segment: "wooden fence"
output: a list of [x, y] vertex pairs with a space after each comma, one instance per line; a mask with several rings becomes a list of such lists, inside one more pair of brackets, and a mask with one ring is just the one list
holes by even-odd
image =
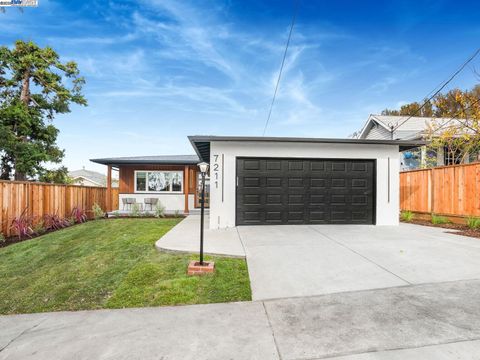
[[471, 164], [465, 164], [402, 172], [400, 175], [400, 209], [407, 210], [424, 213], [432, 213], [453, 216], [480, 216], [480, 163], [475, 163]]
[[[0, 181], [0, 230], [6, 236], [11, 236], [11, 223], [14, 218], [20, 216], [24, 210], [30, 216], [37, 220], [42, 218], [44, 214], [57, 214], [64, 217], [69, 217], [74, 207], [82, 208], [89, 217], [93, 217], [92, 210], [93, 203], [97, 203], [103, 210], [107, 210], [107, 189], [103, 187], [94, 187], [70, 185], [49, 184], [34, 182]], [[112, 188], [110, 203], [112, 209], [118, 209], [118, 188]]]

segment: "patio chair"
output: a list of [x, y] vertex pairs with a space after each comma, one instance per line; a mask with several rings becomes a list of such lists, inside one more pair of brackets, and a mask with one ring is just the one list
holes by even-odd
[[145, 198], [144, 200], [145, 206], [145, 210], [147, 210], [147, 204], [150, 208], [150, 210], [153, 210], [153, 206], [156, 206], [158, 202], [158, 198]]
[[126, 198], [127, 209], [131, 210], [132, 209], [132, 205], [137, 203], [135, 198]]
[[128, 209], [128, 205], [127, 198], [122, 198], [122, 210], [125, 210], [126, 205]]

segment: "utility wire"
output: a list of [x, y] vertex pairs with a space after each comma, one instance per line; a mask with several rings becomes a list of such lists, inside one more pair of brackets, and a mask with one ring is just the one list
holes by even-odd
[[[431, 95], [415, 112], [400, 123], [400, 122], [395, 126], [391, 126], [391, 134], [411, 118], [420, 112], [426, 105], [428, 103], [437, 95], [466, 67], [480, 52], [480, 47], [460, 66], [460, 68], [456, 71]], [[431, 94], [432, 92], [428, 93]]]
[[[452, 121], [456, 119], [460, 122], [465, 126], [470, 128], [469, 126], [464, 123], [469, 120], [467, 119], [459, 119], [458, 116], [461, 115], [457, 113], [457, 114], [452, 117], [441, 125], [439, 128], [435, 129], [434, 130], [432, 133], [435, 133], [444, 128]], [[475, 105], [480, 102], [480, 98], [478, 98], [470, 104], [466, 108], [462, 109], [465, 111], [470, 109]]]
[[294, 10], [290, 29], [282, 61], [275, 88], [267, 119], [266, 120], [262, 136], [265, 136], [266, 131], [270, 120], [277, 93], [279, 86], [284, 65], [288, 49], [296, 19], [300, 3], [300, 0], [297, 0], [295, 6]]

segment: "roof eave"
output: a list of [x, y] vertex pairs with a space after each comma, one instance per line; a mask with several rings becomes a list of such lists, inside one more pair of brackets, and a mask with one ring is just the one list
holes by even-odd
[[104, 165], [110, 165], [114, 166], [125, 165], [179, 165], [194, 165], [198, 162], [190, 160], [168, 161], [163, 161], [159, 160], [155, 161], [149, 160], [125, 160], [103, 159], [90, 159], [92, 162]]
[[77, 177], [73, 177], [73, 179], [74, 181], [78, 179], [81, 179], [89, 181], [95, 184], [100, 187], [104, 186], [104, 184], [103, 184], [91, 179], [84, 176], [75, 176]]
[[[311, 143], [347, 144], [356, 145], [386, 145], [399, 146], [399, 150], [402, 151], [422, 146], [427, 144], [423, 141], [385, 140], [369, 139], [344, 139], [322, 138], [301, 138], [279, 137], [250, 137], [228, 136], [209, 136], [197, 135], [188, 137], [198, 156], [204, 161], [209, 161], [209, 156], [210, 150], [209, 146], [211, 141], [236, 142], [288, 142]], [[199, 144], [208, 144], [208, 149], [199, 148]]]

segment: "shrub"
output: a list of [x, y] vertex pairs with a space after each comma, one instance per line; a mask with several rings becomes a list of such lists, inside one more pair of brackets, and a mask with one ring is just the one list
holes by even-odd
[[46, 230], [58, 230], [70, 226], [70, 224], [69, 220], [60, 216], [56, 213], [52, 214], [45, 214], [43, 218], [44, 226]]
[[20, 240], [26, 237], [30, 237], [34, 233], [33, 228], [33, 217], [29, 216], [26, 212], [27, 212], [27, 208], [25, 208], [19, 217], [15, 217], [12, 222], [11, 224], [11, 228], [16, 234]]
[[480, 218], [474, 217], [469, 217], [467, 220], [467, 226], [471, 229], [480, 229]]
[[40, 235], [46, 232], [43, 219], [41, 219], [33, 228], [34, 233]]
[[99, 219], [105, 217], [105, 213], [100, 206], [96, 203], [94, 203], [92, 207], [92, 211], [95, 219]]
[[446, 217], [438, 215], [432, 214], [431, 216], [431, 220], [432, 224], [446, 224], [451, 222], [446, 218]]
[[165, 216], [165, 208], [159, 201], [156, 206], [154, 212], [155, 210], [155, 217], [160, 218], [166, 217]]
[[174, 218], [179, 218], [180, 216], [180, 211], [179, 210], [175, 210], [174, 215], [173, 213]]
[[133, 205], [132, 203], [131, 212], [131, 216], [135, 217], [139, 217], [140, 215], [140, 208], [139, 204], [135, 203]]
[[74, 207], [72, 210], [71, 216], [73, 223], [83, 223], [87, 221], [87, 216], [84, 211], [84, 210], [78, 207]]
[[4, 234], [0, 232], [0, 244], [3, 243], [7, 242], [6, 241], [6, 239], [4, 235], [2, 235]]
[[402, 211], [400, 216], [402, 221], [409, 222], [410, 222], [414, 219], [415, 215], [413, 212], [409, 211]]

